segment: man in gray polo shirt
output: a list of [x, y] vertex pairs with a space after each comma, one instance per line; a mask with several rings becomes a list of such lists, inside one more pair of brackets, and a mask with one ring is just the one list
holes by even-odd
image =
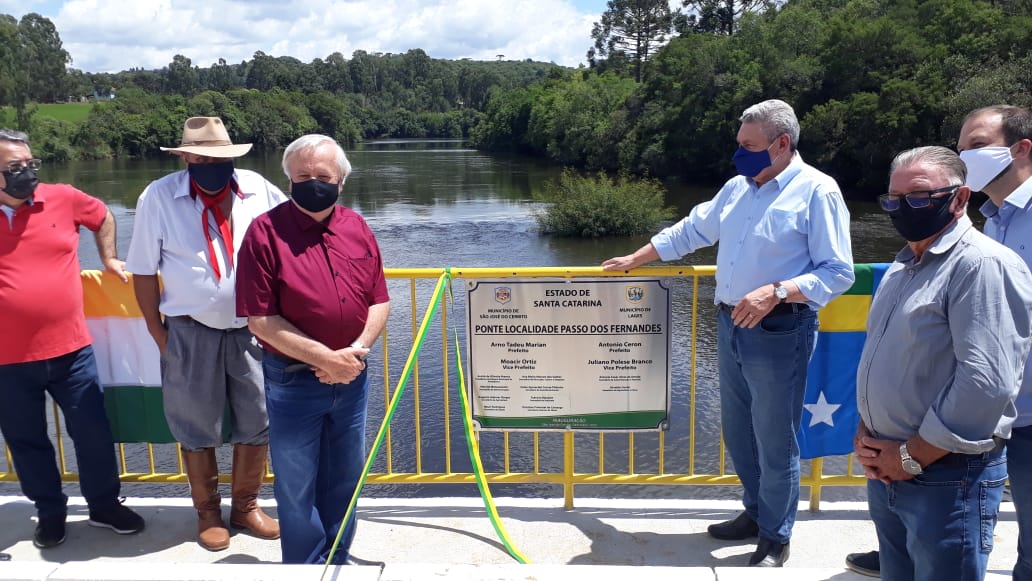
[[1007, 471], [1002, 443], [1009, 436], [1015, 416], [1014, 401], [1032, 340], [1032, 276], [1021, 257], [977, 231], [965, 213], [971, 190], [965, 184], [966, 168], [957, 154], [943, 147], [921, 147], [898, 154], [891, 166], [889, 192], [878, 199], [907, 243], [884, 277], [870, 309], [867, 338], [857, 373], [857, 399], [861, 420], [853, 446], [868, 478], [868, 505], [878, 533], [882, 575], [888, 579], [983, 579]]

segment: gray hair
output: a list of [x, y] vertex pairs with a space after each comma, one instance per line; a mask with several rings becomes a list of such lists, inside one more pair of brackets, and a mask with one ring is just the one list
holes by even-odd
[[790, 147], [793, 152], [797, 149], [800, 130], [799, 123], [792, 107], [785, 102], [777, 99], [771, 99], [752, 105], [743, 112], [739, 120], [743, 123], [759, 123], [763, 128], [764, 134], [771, 143], [781, 135], [786, 133], [790, 138]]
[[288, 145], [284, 152], [282, 162], [282, 168], [289, 180], [291, 177], [288, 167], [288, 163], [290, 159], [304, 152], [312, 151], [325, 144], [332, 144], [336, 150], [336, 160], [340, 174], [340, 183], [344, 183], [345, 180], [351, 172], [352, 167], [345, 153], [339, 144], [332, 138], [324, 135], [316, 134], [309, 134], [300, 137]]
[[949, 185], [965, 185], [967, 170], [965, 165], [957, 153], [950, 149], [940, 146], [924, 146], [903, 151], [896, 156], [891, 163], [889, 172], [890, 178], [898, 170], [915, 165], [922, 164], [940, 168], [945, 170], [949, 181]]
[[27, 133], [6, 128], [0, 128], [0, 142], [12, 142], [24, 144], [25, 146], [29, 146], [29, 139]]

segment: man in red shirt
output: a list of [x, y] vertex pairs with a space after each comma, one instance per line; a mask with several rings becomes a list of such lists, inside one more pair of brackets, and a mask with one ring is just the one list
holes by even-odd
[[[272, 460], [276, 476], [274, 489], [281, 529], [281, 548], [284, 563], [325, 563], [364, 466], [367, 378], [365, 358], [371, 345], [383, 331], [389, 312], [389, 300], [379, 246], [364, 220], [355, 212], [336, 203], [351, 167], [342, 149], [331, 137], [308, 134], [286, 147], [282, 164], [290, 181], [291, 203], [284, 203], [252, 221], [239, 252], [236, 294], [238, 316], [247, 316], [249, 328], [265, 347], [263, 362]], [[334, 559], [336, 564], [346, 563], [355, 525], [353, 516], [345, 526], [342, 544]]]
[[106, 269], [127, 282], [122, 262], [115, 255], [115, 218], [101, 201], [65, 184], [40, 184], [36, 173], [41, 163], [31, 155], [26, 134], [0, 128], [0, 301], [4, 314], [4, 330], [0, 338], [0, 429], [11, 453], [23, 492], [36, 505], [38, 520], [33, 542], [37, 548], [53, 547], [64, 542], [67, 505], [47, 427], [44, 393], [49, 393], [62, 409], [69, 435], [73, 439], [82, 493], [89, 507], [89, 525], [111, 529], [120, 534], [134, 534], [145, 528], [142, 518], [119, 502], [120, 484], [114, 448], [88, 329], [85, 322], [78, 255], [79, 227], [84, 226], [95, 232], [98, 250]]

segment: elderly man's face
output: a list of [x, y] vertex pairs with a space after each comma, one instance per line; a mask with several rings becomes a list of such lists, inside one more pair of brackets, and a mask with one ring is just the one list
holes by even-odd
[[[16, 171], [30, 163], [33, 159], [29, 147], [23, 143], [7, 141], [0, 141], [0, 190], [2, 190], [6, 187], [6, 181], [2, 172], [7, 170]], [[5, 192], [1, 191], [0, 192], [0, 202], [10, 201], [14, 201], [14, 198], [9, 198]]]
[[890, 181], [889, 194], [893, 196], [901, 196], [913, 192], [933, 190], [950, 185], [946, 171], [942, 167], [919, 163], [902, 167], [892, 174]]
[[946, 168], [926, 162], [918, 162], [898, 168], [890, 177], [889, 192], [880, 199], [883, 209], [887, 209], [895, 228], [910, 244], [930, 245], [945, 228], [964, 213], [971, 190], [964, 186], [952, 185]]
[[342, 178], [336, 158], [336, 149], [327, 143], [316, 148], [300, 152], [288, 160], [288, 171], [292, 182], [298, 183], [314, 179], [327, 183], [340, 184], [342, 190]]
[[785, 157], [787, 152], [789, 137], [785, 134], [779, 136], [772, 141], [767, 138], [763, 127], [760, 123], [748, 122], [742, 124], [737, 134], [737, 141], [740, 146], [751, 152], [765, 152], [770, 158], [771, 164], [752, 178], [758, 183], [765, 183], [778, 174], [781, 170], [773, 165]]

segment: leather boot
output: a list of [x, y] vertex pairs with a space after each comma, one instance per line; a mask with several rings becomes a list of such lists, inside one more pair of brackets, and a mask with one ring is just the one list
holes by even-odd
[[221, 507], [221, 498], [218, 491], [218, 468], [213, 447], [196, 451], [181, 450], [190, 486], [194, 506], [198, 514], [198, 541], [201, 546], [210, 551], [220, 551], [228, 548], [230, 544], [229, 531], [222, 520]]
[[268, 539], [278, 539], [280, 535], [279, 523], [264, 513], [258, 504], [257, 499], [266, 469], [268, 445], [257, 446], [238, 444], [234, 446], [232, 476], [232, 509], [230, 523], [232, 527], [246, 529], [259, 538]]

